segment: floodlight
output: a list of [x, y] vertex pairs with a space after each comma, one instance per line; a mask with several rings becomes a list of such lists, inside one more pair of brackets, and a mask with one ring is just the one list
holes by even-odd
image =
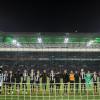
[[15, 44], [18, 42], [15, 40], [13, 40], [12, 43]]
[[92, 45], [94, 41], [93, 40], [89, 40], [91, 41], [87, 42], [87, 46], [91, 46]]
[[19, 47], [22, 45], [19, 43], [16, 44], [18, 48]]
[[65, 38], [64, 41], [64, 43], [68, 43], [69, 39], [70, 38]]
[[38, 40], [38, 43], [42, 43], [42, 38], [39, 37], [37, 40]]

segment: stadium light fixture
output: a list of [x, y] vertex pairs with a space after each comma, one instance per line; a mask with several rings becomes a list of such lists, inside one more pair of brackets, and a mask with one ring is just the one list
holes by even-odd
[[19, 43], [16, 44], [18, 48], [19, 47], [22, 45]]
[[12, 42], [14, 44], [18, 43], [16, 42], [18, 41], [14, 39]]
[[64, 41], [64, 43], [68, 43], [69, 39], [70, 38], [65, 38]]
[[38, 43], [42, 43], [42, 38], [40, 37], [37, 39]]
[[87, 47], [92, 45], [94, 42], [93, 40], [89, 40], [91, 41], [87, 42]]

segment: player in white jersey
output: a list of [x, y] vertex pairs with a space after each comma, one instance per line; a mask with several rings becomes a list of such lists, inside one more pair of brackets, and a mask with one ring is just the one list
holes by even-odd
[[3, 82], [3, 74], [1, 69], [0, 71], [0, 95], [2, 91], [3, 90], [1, 90]]
[[[8, 72], [6, 71], [4, 71], [3, 78], [3, 85], [4, 91], [7, 92], [8, 84], [7, 86], [8, 78]], [[5, 90], [6, 90], [7, 91], [5, 91]]]
[[38, 70], [35, 76], [36, 88], [37, 93], [38, 92], [40, 88], [40, 74], [39, 70]]
[[26, 70], [24, 70], [22, 77], [22, 82], [23, 94], [25, 92], [27, 95], [27, 82], [28, 74]]
[[54, 72], [55, 71], [51, 70], [49, 78], [50, 82], [50, 93], [53, 93], [54, 84], [55, 78]]
[[86, 92], [86, 88], [85, 81], [85, 74], [84, 69], [81, 69], [80, 75], [81, 81], [81, 93], [84, 87], [84, 92]]
[[94, 89], [94, 93], [97, 93], [97, 73], [95, 72], [93, 73], [93, 77]]
[[31, 93], [34, 92], [34, 84], [35, 78], [35, 74], [33, 69], [31, 69], [30, 77], [30, 81]]
[[8, 75], [8, 80], [9, 86], [9, 90], [8, 94], [11, 93], [13, 94], [15, 81], [15, 76], [11, 70]]

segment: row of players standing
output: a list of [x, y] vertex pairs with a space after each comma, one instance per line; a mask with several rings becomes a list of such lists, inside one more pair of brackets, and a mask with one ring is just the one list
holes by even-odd
[[[20, 91], [20, 87], [21, 79], [22, 77], [22, 85], [23, 93], [25, 92], [27, 95], [27, 84], [28, 76], [30, 76], [30, 81], [31, 93], [34, 92], [35, 87], [36, 85], [36, 90], [39, 91], [40, 87], [40, 78], [42, 78], [42, 86], [45, 94], [46, 90], [47, 84], [47, 77], [49, 77], [50, 87], [50, 93], [53, 93], [54, 88], [54, 84], [56, 84], [56, 93], [59, 93], [60, 89], [60, 85], [61, 83], [60, 79], [63, 78], [64, 89], [64, 93], [67, 93], [68, 87], [68, 82], [70, 82], [70, 89], [72, 93], [74, 90], [75, 89], [77, 93], [79, 89], [79, 83], [80, 81], [79, 80], [81, 79], [81, 92], [82, 92], [84, 88], [84, 91], [86, 91], [86, 87], [88, 88], [90, 84], [92, 78], [93, 78], [94, 86], [94, 91], [97, 92], [97, 75], [95, 71], [93, 75], [91, 75], [89, 71], [88, 71], [87, 75], [82, 68], [80, 73], [79, 74], [76, 70], [75, 73], [72, 71], [69, 73], [68, 74], [67, 70], [64, 70], [64, 73], [61, 74], [60, 72], [54, 73], [53, 69], [49, 74], [45, 72], [47, 71], [45, 69], [41, 75], [39, 71], [39, 70], [35, 73], [33, 69], [31, 69], [31, 71], [28, 75], [28, 73], [25, 69], [22, 75], [19, 69], [15, 74], [11, 71], [9, 73], [6, 71], [4, 72], [3, 77], [4, 89], [5, 87], [8, 93], [12, 93], [13, 95], [14, 85], [16, 81], [16, 87], [18, 94]], [[75, 83], [75, 88], [74, 85], [74, 81]]]

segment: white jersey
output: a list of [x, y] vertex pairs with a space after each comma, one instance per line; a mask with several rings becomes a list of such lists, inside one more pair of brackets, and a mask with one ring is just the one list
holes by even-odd
[[6, 82], [7, 82], [8, 78], [8, 74], [3, 74], [3, 81]]
[[0, 77], [0, 88], [2, 86], [3, 82], [3, 74], [1, 72]]
[[31, 73], [30, 76], [30, 80], [33, 81], [35, 80], [35, 73]]
[[27, 73], [23, 73], [23, 81], [27, 81], [28, 75]]
[[50, 81], [54, 81], [54, 77], [55, 77], [54, 73], [50, 73]]
[[81, 80], [85, 79], [85, 72], [81, 72], [80, 74]]
[[38, 82], [40, 82], [40, 75], [38, 73], [35, 77], [35, 81]]

